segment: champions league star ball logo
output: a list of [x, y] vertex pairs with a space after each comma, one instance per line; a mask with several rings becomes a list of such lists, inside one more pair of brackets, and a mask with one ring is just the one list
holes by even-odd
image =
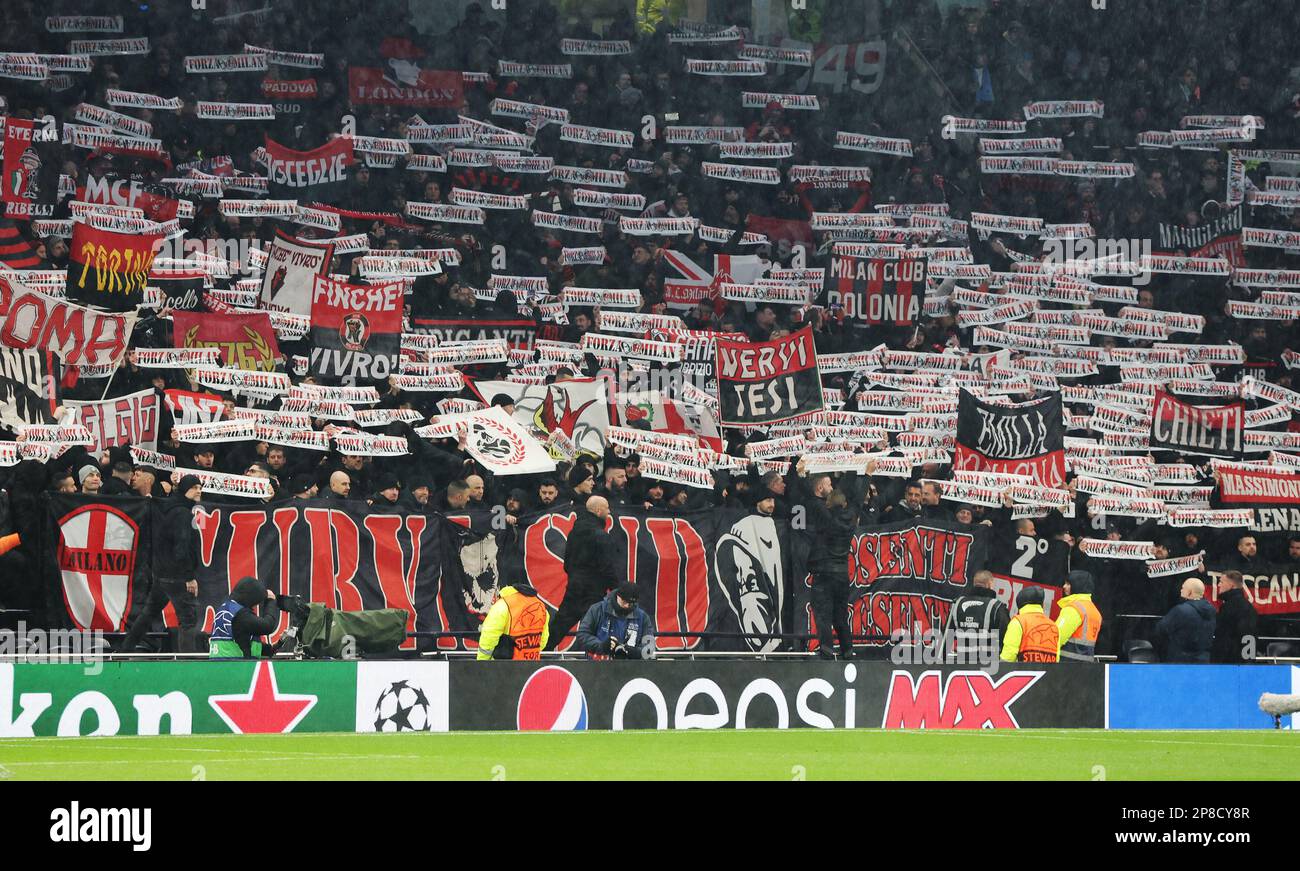
[[584, 691], [572, 673], [560, 666], [546, 666], [533, 673], [526, 682], [520, 694], [517, 710], [517, 728], [521, 731], [569, 731], [586, 730], [588, 726], [588, 707]]
[[375, 718], [374, 727], [376, 732], [429, 731], [431, 727], [429, 700], [422, 689], [411, 685], [403, 680], [392, 683], [380, 693], [375, 706]]
[[354, 313], [344, 318], [341, 324], [339, 333], [343, 348], [349, 351], [361, 351], [365, 349], [371, 330], [367, 319], [362, 314]]

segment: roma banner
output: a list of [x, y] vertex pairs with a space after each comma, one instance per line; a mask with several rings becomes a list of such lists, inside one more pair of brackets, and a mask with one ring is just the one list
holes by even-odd
[[312, 298], [310, 371], [316, 375], [340, 379], [350, 384], [359, 380], [383, 380], [396, 371], [402, 330], [403, 290], [401, 283], [354, 285], [317, 275]]
[[[197, 571], [200, 605], [199, 630], [211, 633], [216, 611], [242, 577], [259, 577], [276, 594], [294, 595], [341, 610], [400, 608], [408, 612], [407, 632], [435, 631], [444, 625], [437, 613], [447, 524], [440, 516], [372, 512], [364, 501], [302, 500], [260, 508], [209, 502], [207, 498], [195, 514], [201, 536], [200, 561]], [[277, 640], [289, 626], [289, 615], [281, 613], [281, 623], [270, 639]], [[416, 650], [416, 638], [404, 643], [403, 649]]]
[[311, 316], [313, 294], [316, 277], [327, 274], [335, 246], [331, 243], [318, 243], [292, 237], [277, 229], [277, 235], [268, 253], [260, 296], [264, 309], [306, 316]]
[[47, 610], [50, 615], [63, 614], [67, 625], [82, 631], [124, 632], [133, 610], [142, 607], [152, 573], [153, 501], [131, 496], [89, 496], [77, 494], [49, 494], [41, 553], [51, 601]]
[[511, 350], [531, 350], [536, 336], [536, 322], [529, 319], [504, 319], [500, 320], [412, 318], [411, 325], [414, 332], [437, 335], [440, 343], [492, 340], [504, 340]]
[[1186, 454], [1236, 459], [1243, 457], [1243, 436], [1245, 413], [1245, 403], [1240, 401], [1221, 406], [1203, 408], [1182, 401], [1167, 392], [1157, 389], [1155, 396], [1150, 438], [1151, 448], [1175, 451]]
[[162, 233], [133, 234], [93, 228], [87, 222], [74, 222], [65, 289], [67, 298], [112, 311], [123, 312], [132, 311], [143, 302], [143, 293]]
[[[643, 591], [639, 605], [654, 619], [657, 633], [717, 632], [732, 636], [710, 640], [661, 634], [656, 645], [661, 649], [710, 649], [769, 651], [782, 647], [783, 640], [738, 636], [746, 632], [768, 635], [785, 634], [791, 624], [793, 561], [788, 522], [734, 509], [725, 509], [677, 514], [659, 510], [620, 508], [608, 523], [619, 580], [633, 580]], [[576, 520], [575, 508], [566, 505], [565, 509], [518, 518], [518, 546], [498, 553], [500, 578], [526, 577], [553, 613], [560, 607], [568, 590], [563, 565], [568, 536]], [[575, 629], [551, 625], [552, 634]], [[558, 649], [568, 649], [572, 643], [566, 640]]]
[[741, 342], [719, 338], [716, 342], [716, 369], [721, 412], [720, 421], [723, 426], [742, 426], [770, 424], [805, 417], [823, 409], [823, 395], [811, 327], [805, 327], [789, 337], [759, 343]]
[[0, 345], [11, 348], [48, 350], [58, 355], [65, 366], [116, 367], [125, 355], [136, 318], [135, 312], [107, 314], [41, 294], [10, 278], [0, 275]]
[[131, 445], [152, 451], [157, 450], [160, 421], [160, 403], [156, 391], [151, 388], [130, 395], [96, 402], [69, 401], [65, 403], [71, 414], [64, 422], [85, 426], [95, 440], [94, 451], [98, 453], [114, 447]]
[[[856, 529], [848, 557], [850, 629], [854, 635], [874, 636], [866, 644], [882, 648], [892, 633], [903, 630], [909, 633], [944, 630], [953, 601], [967, 591], [975, 573], [986, 567], [989, 550], [989, 528], [921, 518], [899, 523]], [[811, 576], [797, 564], [794, 632], [815, 635], [816, 623], [811, 604]]]
[[511, 396], [515, 406], [514, 419], [544, 442], [551, 433], [558, 431], [568, 438], [579, 451], [603, 458], [606, 445], [606, 431], [616, 416], [612, 409], [613, 395], [606, 378], [579, 378], [549, 385], [526, 385], [511, 381], [469, 381], [470, 386], [484, 403], [489, 403], [496, 394]]
[[841, 306], [847, 319], [869, 326], [911, 326], [917, 323], [922, 310], [925, 290], [926, 262], [923, 258], [877, 259], [833, 254], [823, 288], [823, 301], [826, 306]]
[[271, 198], [304, 199], [304, 193], [311, 200], [329, 203], [336, 202], [346, 189], [348, 167], [354, 163], [355, 158], [352, 137], [341, 136], [309, 151], [297, 151], [276, 143], [268, 136], [265, 140], [265, 162]]
[[58, 392], [60, 377], [59, 363], [51, 351], [36, 348], [20, 349], [0, 347], [0, 426], [16, 429], [22, 425], [55, 423], [54, 412], [59, 403]]
[[1059, 392], [1035, 401], [1008, 406], [993, 405], [978, 399], [964, 388], [959, 395], [957, 431], [952, 469], [963, 471], [991, 471], [1030, 476], [1037, 485], [1062, 488], [1065, 483], [1064, 440], [1061, 398]]
[[173, 316], [173, 347], [180, 348], [216, 347], [222, 351], [222, 364], [228, 368], [268, 372], [274, 371], [276, 361], [281, 355], [274, 329], [267, 312], [255, 312], [244, 314], [221, 314], [186, 312], [175, 312]]

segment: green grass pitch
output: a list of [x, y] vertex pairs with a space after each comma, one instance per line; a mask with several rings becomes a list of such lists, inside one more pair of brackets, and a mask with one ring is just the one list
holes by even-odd
[[873, 779], [1286, 780], [1300, 779], [1300, 735], [1290, 732], [1201, 732], [1068, 730], [888, 732], [872, 730], [721, 731], [537, 733], [476, 733], [367, 735], [181, 736], [97, 738], [0, 739], [0, 780], [106, 780], [519, 779], [746, 779], [791, 780]]

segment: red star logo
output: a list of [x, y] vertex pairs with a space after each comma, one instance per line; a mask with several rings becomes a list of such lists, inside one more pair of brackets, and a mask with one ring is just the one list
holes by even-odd
[[318, 695], [279, 694], [272, 663], [262, 660], [257, 663], [247, 694], [209, 695], [209, 703], [233, 732], [239, 734], [282, 733], [291, 732], [294, 728], [316, 704]]

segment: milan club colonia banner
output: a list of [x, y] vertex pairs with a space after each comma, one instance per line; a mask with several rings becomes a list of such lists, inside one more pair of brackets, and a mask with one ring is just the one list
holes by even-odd
[[723, 426], [743, 426], [771, 424], [806, 416], [823, 409], [823, 395], [811, 327], [805, 327], [790, 336], [761, 343], [743, 342], [720, 339], [716, 341], [716, 368], [721, 412], [720, 421]]
[[1031, 476], [1036, 484], [1049, 487], [1063, 487], [1065, 483], [1064, 436], [1060, 393], [1054, 393], [1042, 399], [1011, 406], [994, 405], [978, 399], [963, 389], [959, 397], [957, 432], [953, 463], [953, 470], [980, 472], [987, 471]]
[[907, 258], [895, 260], [865, 258], [845, 255], [832, 255], [824, 286], [825, 305], [842, 307], [846, 318], [868, 326], [912, 326], [917, 323], [922, 311], [925, 290], [926, 262], [923, 258]]
[[1243, 435], [1245, 415], [1245, 403], [1240, 401], [1209, 408], [1203, 408], [1184, 402], [1162, 390], [1157, 390], [1155, 394], [1150, 442], [1152, 449], [1164, 449], [1186, 454], [1236, 459], [1243, 457]]
[[312, 300], [310, 371], [314, 374], [353, 383], [357, 380], [381, 380], [396, 371], [402, 327], [403, 293], [401, 284], [355, 285], [317, 276]]

